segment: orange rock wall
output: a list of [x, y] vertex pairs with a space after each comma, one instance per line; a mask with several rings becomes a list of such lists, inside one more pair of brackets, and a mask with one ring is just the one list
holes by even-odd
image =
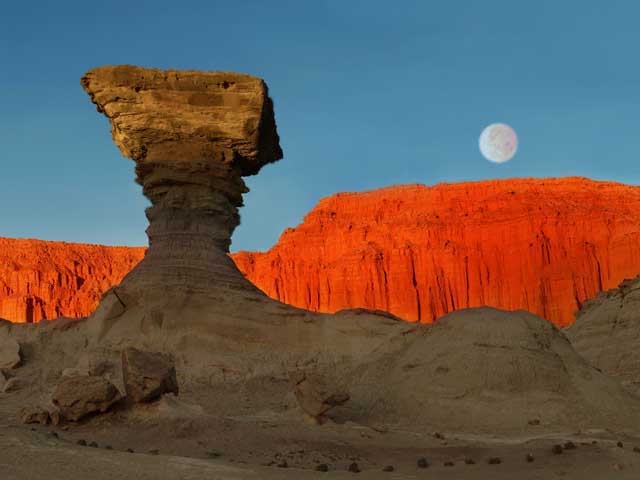
[[[323, 199], [295, 229], [287, 229], [274, 247], [265, 253], [241, 252], [231, 255], [242, 272], [269, 296], [303, 308], [328, 312], [357, 307], [386, 310], [408, 320], [430, 322], [454, 309], [483, 305], [507, 309], [526, 309], [562, 326], [568, 324], [583, 301], [640, 273], [640, 188], [578, 178], [536, 180], [526, 179], [438, 185], [434, 187], [407, 185], [360, 193], [342, 193]], [[0, 318], [21, 322], [60, 317], [84, 317], [93, 311], [102, 293], [122, 279], [143, 257], [145, 249], [0, 238]]]
[[507, 309], [525, 309], [560, 325], [572, 323], [574, 313], [585, 300], [640, 272], [640, 188], [579, 178], [525, 179], [440, 185], [433, 187], [418, 185], [397, 186], [363, 193], [342, 193], [323, 199], [305, 218], [303, 224], [284, 232], [276, 245], [265, 253], [240, 252], [232, 257], [246, 276], [272, 298], [307, 309], [328, 312], [355, 307], [386, 310], [408, 320], [430, 322], [452, 310], [483, 305]]
[[0, 317], [15, 322], [36, 322], [40, 320], [61, 317], [77, 318], [89, 315], [95, 308], [103, 292], [118, 282], [143, 258], [145, 248], [112, 247], [23, 239], [0, 238]]

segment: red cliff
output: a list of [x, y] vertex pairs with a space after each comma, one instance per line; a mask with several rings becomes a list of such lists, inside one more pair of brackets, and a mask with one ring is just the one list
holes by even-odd
[[640, 187], [576, 178], [558, 179], [524, 179], [439, 185], [432, 187], [417, 185], [398, 186], [362, 193], [342, 193], [323, 199], [305, 218], [301, 225], [285, 231], [276, 245], [265, 253], [242, 252], [232, 255], [238, 266], [251, 281], [273, 298], [307, 309], [329, 312], [356, 307], [386, 310], [408, 320], [430, 322], [452, 310], [484, 305], [507, 309], [525, 309], [560, 325], [571, 324], [575, 312], [585, 300], [640, 272]]
[[[429, 322], [455, 309], [484, 305], [507, 309], [526, 309], [562, 326], [573, 322], [573, 313], [587, 299], [640, 272], [640, 187], [576, 178], [536, 180], [525, 179], [425, 186], [405, 185], [361, 193], [341, 193], [321, 200], [298, 227], [286, 230], [274, 247], [265, 253], [241, 252], [231, 255], [242, 272], [269, 296], [303, 308], [328, 312], [357, 307], [386, 310], [408, 320]], [[91, 314], [103, 292], [121, 280], [143, 257], [145, 249], [0, 238], [0, 317], [16, 322], [35, 321], [61, 316], [80, 317]]]
[[103, 292], [118, 282], [142, 259], [145, 248], [110, 247], [59, 242], [49, 242], [37, 240], [0, 238], [0, 317], [15, 322], [34, 322], [63, 316], [74, 318], [86, 316], [93, 312]]

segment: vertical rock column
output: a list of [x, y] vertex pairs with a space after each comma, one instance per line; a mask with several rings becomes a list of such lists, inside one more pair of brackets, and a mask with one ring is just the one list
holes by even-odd
[[129, 66], [113, 66], [91, 70], [80, 81], [101, 113], [110, 120], [113, 139], [123, 154], [136, 162], [137, 180], [152, 205], [145, 211], [150, 224], [147, 230], [150, 246], [143, 261], [125, 278], [119, 288], [137, 298], [168, 291], [205, 292], [220, 288], [253, 289], [227, 255], [232, 232], [239, 223], [238, 209], [242, 204], [242, 194], [248, 191], [241, 177], [257, 174], [261, 167], [282, 157], [272, 106], [265, 83], [261, 79], [237, 73], [185, 71], [165, 71]]

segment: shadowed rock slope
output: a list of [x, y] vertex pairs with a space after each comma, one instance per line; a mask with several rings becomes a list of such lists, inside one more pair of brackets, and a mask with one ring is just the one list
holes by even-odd
[[582, 310], [577, 314], [575, 323], [565, 331], [578, 352], [602, 371], [621, 380], [633, 391], [639, 392], [640, 386], [640, 352], [638, 348], [640, 344], [640, 277], [621, 282], [619, 287], [602, 293], [585, 304]]

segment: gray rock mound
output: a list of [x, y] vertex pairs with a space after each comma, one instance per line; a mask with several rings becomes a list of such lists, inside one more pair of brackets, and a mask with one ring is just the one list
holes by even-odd
[[623, 281], [618, 288], [603, 292], [593, 299], [585, 303], [576, 316], [575, 322], [565, 330], [575, 349], [592, 364], [604, 372], [619, 379], [632, 391], [637, 391], [640, 387], [640, 322], [640, 276], [635, 279]]
[[[550, 323], [525, 311], [509, 312], [485, 307], [454, 312], [442, 318], [430, 328], [422, 330], [395, 358], [388, 358], [362, 373], [363, 381], [375, 382], [380, 405], [374, 408], [372, 413], [396, 415], [399, 421], [410, 419], [416, 424], [427, 424], [443, 429], [475, 431], [528, 430], [560, 430], [564, 428], [637, 428], [640, 424], [640, 403], [614, 380], [592, 367], [575, 351], [565, 335]], [[528, 425], [531, 419], [540, 419], [539, 426]], [[364, 392], [352, 391], [355, 397]]]

